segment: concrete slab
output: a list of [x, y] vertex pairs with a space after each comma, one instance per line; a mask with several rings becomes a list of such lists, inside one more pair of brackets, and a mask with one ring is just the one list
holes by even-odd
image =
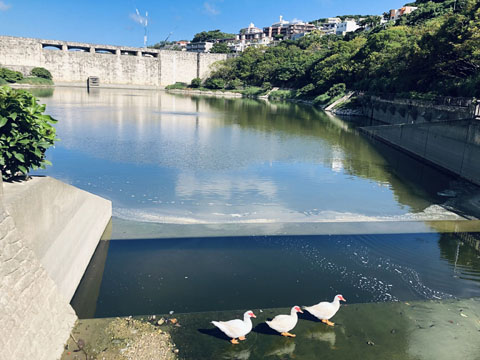
[[[200, 360], [205, 359], [295, 359], [299, 360], [320, 359], [436, 359], [479, 359], [480, 350], [480, 299], [466, 299], [462, 300], [390, 303], [353, 304], [342, 306], [332, 320], [336, 323], [334, 327], [330, 327], [306, 314], [301, 316], [296, 328], [291, 332], [297, 334], [297, 338], [285, 338], [270, 330], [264, 322], [275, 315], [289, 312], [287, 308], [266, 310], [252, 309], [258, 317], [253, 321], [254, 328], [245, 341], [233, 346], [224, 335], [209, 322], [213, 320], [227, 320], [240, 317], [246, 309], [234, 311], [164, 315], [166, 319], [174, 317], [178, 320], [177, 324], [166, 322], [154, 326], [163, 332], [168, 332], [179, 351], [179, 358]], [[113, 319], [80, 320], [73, 332], [76, 339], [81, 338], [85, 343], [84, 349], [100, 348], [96, 344], [102, 343], [105, 348], [115, 347], [115, 339], [105, 339], [105, 330]], [[71, 359], [76, 346], [72, 344], [61, 359]], [[148, 322], [149, 317], [139, 317], [140, 321]], [[155, 320], [150, 322], [154, 325], [161, 316], [156, 316]], [[87, 351], [88, 358], [97, 354]], [[119, 353], [117, 358], [121, 359], [126, 357]]]

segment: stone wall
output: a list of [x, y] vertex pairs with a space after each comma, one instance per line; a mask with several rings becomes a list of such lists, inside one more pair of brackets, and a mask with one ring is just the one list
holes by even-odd
[[55, 83], [73, 84], [86, 86], [86, 81], [89, 76], [100, 77], [100, 85], [119, 85], [157, 87], [161, 87], [178, 82], [190, 83], [193, 78], [197, 77], [204, 78], [208, 75], [211, 65], [217, 61], [227, 59], [227, 54], [205, 54], [186, 52], [127, 47], [49, 40], [45, 40], [5, 36], [0, 36], [0, 65], [14, 69], [27, 69], [38, 66], [46, 68], [51, 72]]
[[431, 163], [458, 175], [480, 186], [480, 121], [474, 120], [468, 120], [466, 121], [450, 121], [422, 124], [409, 124], [393, 125], [373, 126], [362, 128], [363, 131], [374, 137], [397, 147]]
[[64, 347], [76, 320], [76, 316], [67, 299], [59, 292], [56, 284], [49, 276], [24, 237], [17, 229], [14, 221], [3, 205], [3, 186], [0, 175], [0, 324], [0, 359], [5, 360], [40, 359], [59, 359]]

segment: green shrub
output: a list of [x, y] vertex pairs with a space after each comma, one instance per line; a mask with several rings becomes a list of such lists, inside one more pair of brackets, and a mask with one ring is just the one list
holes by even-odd
[[44, 78], [38, 77], [27, 77], [17, 82], [21, 84], [41, 85], [52, 85], [54, 84], [52, 80]]
[[0, 78], [3, 78], [6, 82], [13, 83], [17, 82], [23, 79], [23, 77], [22, 73], [15, 71], [10, 70], [5, 68], [0, 68]]
[[45, 152], [57, 140], [55, 136], [56, 131], [52, 124], [57, 121], [48, 115], [42, 114], [45, 110], [45, 105], [39, 105], [36, 98], [30, 93], [24, 90], [20, 90], [12, 89], [6, 85], [0, 88], [0, 167], [3, 179], [7, 180], [15, 176], [20, 173], [27, 174], [30, 169], [45, 168], [45, 165], [51, 165], [51, 163], [45, 159]]
[[202, 85], [202, 81], [201, 79], [197, 77], [197, 78], [192, 79], [190, 86], [193, 88], [198, 88]]
[[219, 78], [208, 78], [205, 82], [205, 87], [209, 89], [224, 89], [225, 87], [225, 82], [223, 79]]
[[1, 78], [0, 79], [0, 85], [8, 84], [8, 83], [5, 79]]
[[332, 97], [330, 98], [336, 97], [345, 93], [346, 89], [346, 85], [343, 83], [338, 83], [334, 85], [327, 91], [328, 96]]
[[262, 95], [265, 93], [264, 89], [260, 87], [252, 86], [248, 86], [250, 87], [247, 87], [243, 90], [240, 92], [245, 96], [250, 97], [254, 97]]
[[32, 69], [30, 75], [32, 76], [50, 80], [52, 80], [52, 76], [50, 72], [46, 69], [42, 67], [36, 67]]
[[187, 88], [187, 84], [182, 82], [177, 82], [174, 84], [172, 84], [165, 87], [167, 90], [174, 89], [183, 89]]
[[274, 100], [282, 100], [291, 99], [295, 98], [296, 94], [296, 91], [294, 90], [278, 90], [270, 92], [269, 97], [269, 99]]
[[316, 96], [313, 102], [316, 105], [323, 105], [328, 103], [330, 99], [330, 95], [329, 97], [327, 93], [326, 93]]
[[271, 90], [272, 88], [272, 84], [269, 82], [264, 82], [262, 85], [262, 89], [267, 92]]
[[297, 91], [297, 97], [307, 97], [312, 94], [315, 90], [315, 88], [314, 84], [310, 83], [301, 88]]
[[239, 79], [234, 79], [228, 82], [227, 81], [226, 89], [231, 90], [238, 90], [243, 88], [243, 84], [241, 80]]

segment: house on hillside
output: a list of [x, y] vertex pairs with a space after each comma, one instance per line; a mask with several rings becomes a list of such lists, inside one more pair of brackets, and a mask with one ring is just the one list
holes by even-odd
[[401, 16], [409, 14], [418, 9], [418, 7], [410, 6], [405, 6], [399, 9], [394, 9], [390, 10], [390, 20], [396, 20], [400, 18]]
[[316, 30], [316, 26], [312, 24], [304, 22], [300, 20], [296, 20], [291, 22], [283, 20], [283, 16], [280, 16], [279, 22], [275, 23], [268, 27], [263, 27], [263, 32], [266, 36], [270, 38], [291, 39], [294, 35], [304, 33], [308, 33]]
[[206, 42], [190, 42], [187, 44], [186, 45], [186, 50], [190, 52], [200, 52], [205, 53], [210, 51], [210, 50], [213, 46], [214, 42], [210, 42], [208, 41]]
[[257, 27], [251, 22], [247, 28], [242, 28], [236, 36], [234, 44], [230, 47], [233, 51], [238, 52], [244, 51], [247, 47], [252, 46], [257, 46], [268, 45], [273, 39], [268, 37], [261, 29]]
[[346, 33], [353, 32], [360, 28], [360, 27], [354, 19], [345, 19], [345, 20], [337, 24], [336, 29], [336, 34], [344, 36]]
[[326, 35], [336, 34], [337, 29], [337, 25], [343, 21], [340, 18], [337, 17], [333, 18], [327, 18], [325, 22], [321, 24], [317, 24], [321, 32]]

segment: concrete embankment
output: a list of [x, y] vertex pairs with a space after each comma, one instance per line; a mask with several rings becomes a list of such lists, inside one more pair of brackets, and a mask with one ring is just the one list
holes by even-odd
[[473, 119], [476, 110], [476, 106], [472, 99], [456, 98], [441, 98], [435, 101], [425, 101], [409, 99], [386, 99], [374, 96], [362, 95], [359, 98], [362, 105], [363, 114], [367, 117], [387, 124], [403, 124], [440, 122], [456, 120], [466, 120]]
[[4, 184], [4, 201], [5, 207], [14, 220], [17, 228], [24, 236], [26, 241], [58, 287], [60, 292], [70, 301], [94, 252], [100, 238], [111, 218], [111, 202], [102, 198], [79, 189], [49, 177], [34, 177], [28, 181]]
[[34, 178], [28, 181], [3, 184], [0, 177], [0, 320], [2, 324], [0, 328], [0, 359], [57, 359], [63, 351], [63, 347], [77, 318], [69, 302], [81, 278], [111, 216], [111, 202], [48, 177]]
[[420, 124], [409, 124], [374, 126], [360, 128], [363, 132], [379, 140], [384, 141], [432, 164], [438, 166], [462, 177], [480, 186], [480, 122], [475, 120], [466, 120], [464, 121], [450, 121]]

